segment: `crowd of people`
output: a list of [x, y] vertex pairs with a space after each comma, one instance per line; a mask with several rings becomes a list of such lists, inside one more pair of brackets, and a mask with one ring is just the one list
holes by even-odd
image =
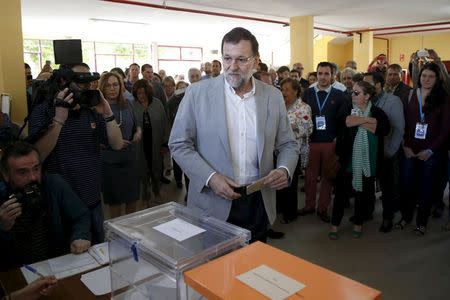
[[[3, 270], [70, 252], [79, 253], [104, 240], [102, 198], [111, 217], [136, 212], [138, 199], [147, 207], [170, 201], [161, 196], [160, 190], [172, 170], [177, 188], [183, 188], [183, 172], [187, 205], [201, 213], [211, 215], [251, 230], [253, 241], [282, 237], [282, 233], [271, 230], [271, 226], [279, 212], [282, 223], [290, 223], [301, 217], [314, 214], [329, 225], [328, 238], [337, 240], [344, 212], [354, 197], [353, 238], [361, 238], [364, 222], [372, 220], [375, 207], [377, 181], [380, 187], [383, 210], [380, 231], [408, 228], [417, 210], [414, 231], [418, 236], [425, 235], [429, 216], [441, 217], [444, 209], [443, 194], [450, 177], [450, 77], [437, 53], [430, 49], [427, 57], [411, 54], [411, 86], [402, 82], [402, 66], [389, 64], [385, 55], [378, 55], [364, 73], [357, 72], [355, 61], [349, 61], [341, 71], [333, 62], [320, 62], [314, 72], [304, 75], [302, 63], [271, 69], [259, 60], [257, 40], [244, 28], [235, 28], [224, 36], [222, 43], [222, 62], [216, 60], [188, 70], [188, 82], [167, 75], [164, 70], [154, 73], [152, 65], [131, 63], [125, 70], [116, 67], [97, 78], [91, 75], [89, 66], [83, 63], [70, 65], [71, 72], [90, 76], [57, 77], [47, 65], [35, 81], [26, 65], [29, 134], [26, 141], [2, 143], [1, 169], [2, 173], [0, 217], [0, 265]], [[262, 191], [247, 194], [246, 186], [262, 177], [264, 181]], [[305, 206], [298, 210], [299, 178], [304, 178]], [[80, 100], [86, 90], [97, 90], [97, 101], [87, 104]], [[4, 114], [0, 119], [2, 128], [11, 128], [11, 121]]]

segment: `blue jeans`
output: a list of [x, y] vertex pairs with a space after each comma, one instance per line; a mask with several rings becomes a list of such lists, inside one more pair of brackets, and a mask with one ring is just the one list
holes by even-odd
[[438, 155], [434, 154], [426, 161], [422, 161], [416, 158], [406, 158], [403, 152], [400, 159], [401, 193], [401, 211], [403, 220], [409, 223], [413, 218], [416, 202], [419, 206], [416, 221], [417, 226], [426, 226], [429, 216], [431, 212], [431, 208], [434, 203], [436, 191], [438, 187], [437, 176], [437, 172], [439, 168], [439, 164], [442, 163], [442, 158]]

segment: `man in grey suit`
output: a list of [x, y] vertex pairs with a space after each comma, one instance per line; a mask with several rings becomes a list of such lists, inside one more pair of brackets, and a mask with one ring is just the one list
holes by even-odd
[[[252, 74], [259, 62], [258, 43], [255, 37], [245, 28], [234, 28], [223, 37], [222, 48], [224, 73], [209, 80], [200, 81], [189, 86], [179, 108], [169, 141], [169, 147], [174, 158], [191, 180], [188, 197], [188, 206], [201, 214], [215, 217], [248, 229], [252, 232], [252, 241], [260, 240], [265, 241], [269, 223], [273, 223], [276, 217], [275, 190], [286, 187], [295, 169], [298, 157], [298, 148], [288, 121], [281, 93], [275, 88], [253, 78]], [[246, 186], [264, 177], [264, 186], [261, 191], [250, 194], [246, 194]], [[274, 153], [277, 153], [277, 165], [274, 170]]]

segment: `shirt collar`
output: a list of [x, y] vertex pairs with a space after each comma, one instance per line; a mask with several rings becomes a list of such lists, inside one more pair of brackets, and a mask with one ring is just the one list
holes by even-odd
[[[332, 87], [332, 85], [331, 85], [326, 89], [322, 91], [326, 91], [324, 92], [329, 93], [331, 91]], [[321, 90], [318, 89], [318, 84], [314, 86], [314, 89], [316, 93]]]
[[[251, 78], [252, 90], [244, 94], [242, 100], [246, 99], [255, 95], [256, 88], [255, 83], [254, 77], [252, 76]], [[225, 85], [225, 89], [232, 93], [234, 95], [240, 98], [242, 98], [236, 94], [235, 90], [231, 87], [227, 81], [225, 76], [224, 75]]]

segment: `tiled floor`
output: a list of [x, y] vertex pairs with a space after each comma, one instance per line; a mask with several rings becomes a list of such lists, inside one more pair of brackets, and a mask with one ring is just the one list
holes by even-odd
[[[327, 238], [328, 225], [323, 223], [317, 216], [312, 215], [300, 218], [296, 221], [287, 225], [275, 223], [274, 228], [286, 233], [285, 239], [277, 240], [269, 240], [270, 244], [285, 251], [382, 291], [382, 299], [409, 299], [450, 299], [450, 232], [443, 231], [441, 227], [447, 220], [448, 210], [444, 211], [446, 216], [441, 219], [431, 219], [427, 234], [423, 237], [418, 237], [412, 233], [410, 228], [385, 234], [378, 232], [381, 216], [381, 208], [378, 200], [375, 220], [364, 225], [363, 229], [364, 233], [361, 239], [355, 241], [351, 235], [352, 227], [347, 218], [352, 214], [352, 208], [346, 210], [346, 215], [343, 220], [340, 239], [336, 241], [332, 241]], [[162, 196], [167, 199], [184, 203], [184, 189], [178, 189], [173, 181], [168, 185], [163, 185]], [[304, 194], [299, 193], [301, 208]]]

